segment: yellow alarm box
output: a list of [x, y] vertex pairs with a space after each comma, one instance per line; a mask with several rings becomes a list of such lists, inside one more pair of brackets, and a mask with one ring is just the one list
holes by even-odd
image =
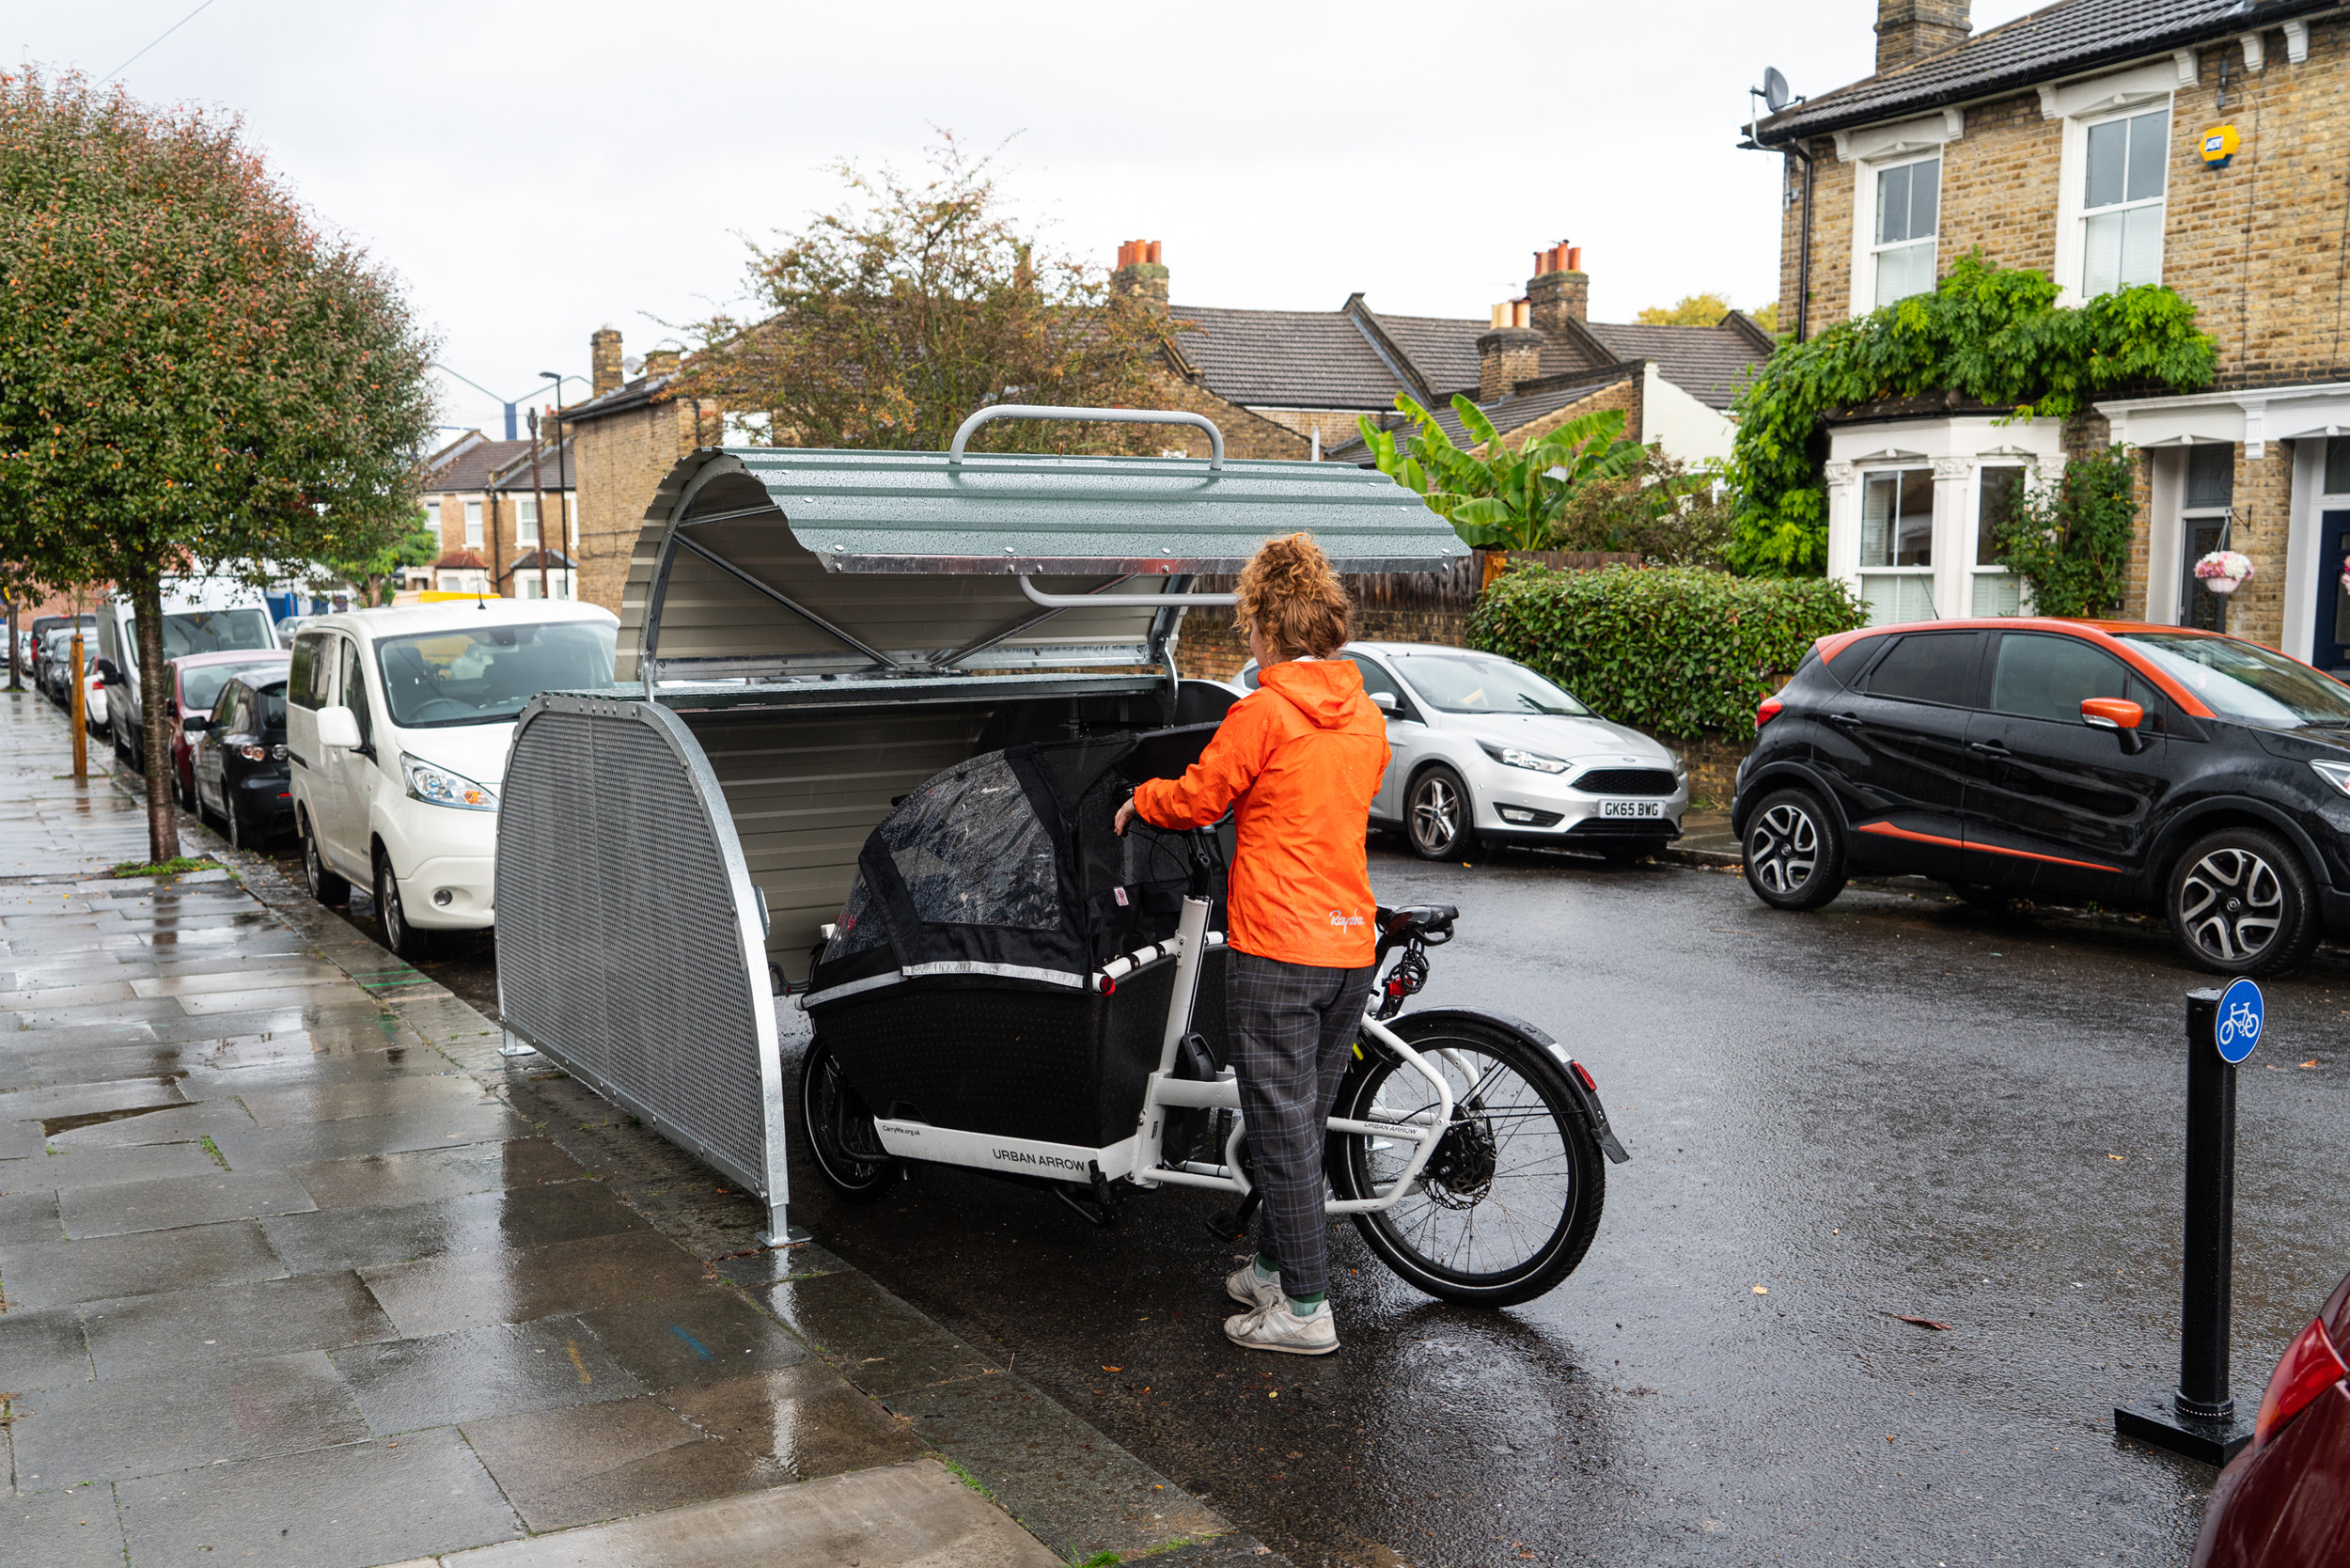
[[2211, 128], [2203, 135], [2201, 142], [2201, 157], [2206, 165], [2215, 168], [2225, 167], [2239, 149], [2239, 137], [2235, 126], [2231, 123]]

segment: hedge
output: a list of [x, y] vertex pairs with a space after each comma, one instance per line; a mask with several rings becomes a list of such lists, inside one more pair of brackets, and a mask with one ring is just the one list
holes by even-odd
[[1735, 576], [1697, 568], [1559, 570], [1516, 563], [1483, 593], [1470, 620], [1471, 646], [1511, 657], [1548, 675], [1606, 718], [1666, 736], [1691, 740], [1716, 730], [1744, 742], [1753, 736], [1756, 705], [1786, 679], [1816, 638], [1863, 625], [1867, 611], [1841, 583], [1818, 578], [1777, 579]]

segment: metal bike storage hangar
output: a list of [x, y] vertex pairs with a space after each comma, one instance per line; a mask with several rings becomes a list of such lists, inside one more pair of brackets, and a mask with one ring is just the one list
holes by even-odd
[[[1237, 572], [1265, 538], [1309, 530], [1342, 573], [1440, 572], [1466, 552], [1449, 526], [1386, 476], [1342, 464], [1223, 459], [1221, 433], [1197, 414], [993, 407], [968, 420], [948, 452], [705, 448], [681, 461], [662, 484], [637, 540], [624, 593], [615, 692], [540, 697], [518, 723], [500, 808], [497, 897], [500, 1003], [508, 1029], [766, 1201], [772, 1239], [785, 1236], [784, 1090], [774, 1004], [782, 982], [798, 982], [851, 886], [863, 842], [899, 798], [971, 756], [1020, 743], [1166, 727], [1180, 717], [1173, 648], [1185, 607], [1229, 606], [1230, 596], [1186, 594], [1193, 574]], [[1212, 437], [1210, 459], [976, 454], [963, 449], [977, 426], [996, 418], [1118, 420], [1201, 426]]]

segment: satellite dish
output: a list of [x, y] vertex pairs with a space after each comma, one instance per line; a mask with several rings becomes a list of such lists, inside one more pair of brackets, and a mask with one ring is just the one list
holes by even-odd
[[1770, 111], [1777, 113], [1786, 108], [1792, 100], [1788, 81], [1776, 67], [1766, 67], [1763, 82], [1762, 93]]
[[622, 368], [625, 374], [633, 377], [642, 370], [645, 363], [641, 356], [630, 355], [623, 359]]

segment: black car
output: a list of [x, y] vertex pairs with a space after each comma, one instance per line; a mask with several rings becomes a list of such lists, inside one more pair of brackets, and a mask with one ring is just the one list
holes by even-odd
[[1976, 902], [2041, 896], [2160, 910], [2188, 963], [2223, 974], [2272, 974], [2304, 961], [2323, 933], [2350, 930], [2350, 687], [2262, 646], [2217, 634], [2148, 624], [2007, 618], [1879, 627], [1823, 639], [1758, 714], [1758, 741], [1741, 769], [1732, 814], [1752, 890], [1774, 907], [1810, 910], [1828, 902], [1856, 870], [1941, 878]]
[[280, 665], [275, 680], [266, 671], [247, 670], [223, 683], [208, 719], [192, 715], [184, 721], [191, 732], [193, 785], [198, 815], [222, 824], [232, 846], [249, 848], [292, 827], [293, 816], [286, 732], [286, 683]]

